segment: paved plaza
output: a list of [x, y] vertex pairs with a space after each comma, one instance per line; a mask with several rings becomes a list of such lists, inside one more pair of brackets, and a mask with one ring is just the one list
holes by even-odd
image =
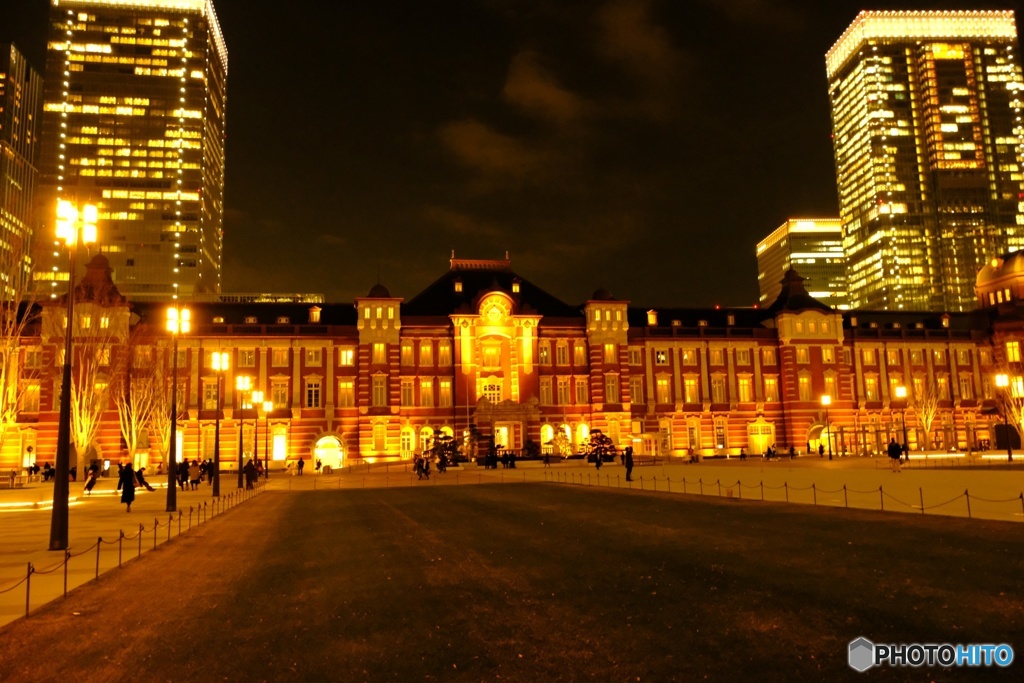
[[[512, 484], [526, 482], [639, 489], [666, 494], [686, 494], [923, 514], [938, 515], [1024, 522], [1024, 463], [977, 459], [975, 467], [968, 467], [966, 459], [918, 460], [894, 474], [885, 458], [849, 458], [830, 460], [803, 456], [792, 460], [711, 460], [696, 464], [662, 463], [635, 467], [632, 482], [625, 481], [625, 469], [618, 463], [605, 464], [600, 470], [579, 460], [558, 461], [548, 468], [539, 462], [518, 462], [516, 469], [487, 469], [469, 464], [420, 481], [407, 464], [356, 466], [328, 474], [307, 473], [300, 477], [274, 472], [264, 485], [267, 491], [311, 492], [334, 489]], [[166, 513], [166, 491], [160, 481], [155, 492], [140, 490], [129, 514], [115, 492], [115, 478], [101, 479], [91, 496], [84, 495], [81, 483], [73, 483], [69, 520], [68, 590], [85, 583], [92, 578], [205, 522], [219, 523], [216, 517], [221, 510], [237, 503], [235, 478], [227, 474], [222, 480], [222, 501], [214, 500], [211, 487], [204, 482], [197, 491], [178, 491], [179, 517]], [[26, 614], [26, 570], [31, 562], [30, 611], [61, 595], [64, 589], [63, 552], [47, 551], [51, 518], [52, 484], [35, 483], [19, 489], [0, 489], [0, 626]], [[233, 515], [228, 514], [222, 522], [230, 525]]]

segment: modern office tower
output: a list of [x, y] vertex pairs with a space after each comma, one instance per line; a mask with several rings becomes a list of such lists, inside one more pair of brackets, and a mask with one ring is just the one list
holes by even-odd
[[811, 296], [835, 309], [848, 309], [845, 264], [842, 243], [841, 225], [839, 218], [815, 219], [800, 218], [788, 220], [757, 245], [759, 305], [763, 307], [770, 305], [780, 294], [784, 274], [791, 269], [797, 270], [805, 279]]
[[35, 162], [42, 91], [42, 79], [13, 44], [0, 44], [0, 266], [0, 299], [24, 294], [23, 283], [31, 270], [31, 216], [37, 171]]
[[962, 311], [975, 307], [974, 285], [978, 270], [993, 257], [1024, 246], [1024, 200], [1022, 194], [1024, 147], [1020, 117], [1024, 95], [1014, 15], [1011, 11], [933, 11], [887, 12], [862, 11], [826, 55], [835, 155], [851, 308]]
[[[108, 257], [118, 289], [132, 300], [161, 300], [221, 290], [227, 52], [211, 0], [51, 0], [40, 167], [47, 230], [51, 228], [58, 198], [98, 206], [98, 250]], [[35, 240], [45, 246], [45, 271], [38, 276], [52, 279], [54, 296], [66, 291], [67, 269], [59, 264], [65, 253], [48, 238]]]

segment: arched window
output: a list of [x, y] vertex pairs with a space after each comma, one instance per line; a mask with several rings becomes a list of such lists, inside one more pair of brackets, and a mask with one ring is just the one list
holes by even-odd
[[590, 433], [589, 426], [585, 423], [580, 423], [576, 429], [576, 437], [577, 451], [581, 445], [589, 444]]
[[554, 445], [551, 443], [554, 437], [554, 428], [549, 424], [545, 424], [541, 426], [540, 435], [541, 447], [543, 453], [554, 453], [555, 451]]
[[420, 431], [420, 436], [419, 451], [422, 453], [430, 448], [434, 435], [434, 429], [428, 426], [424, 426]]

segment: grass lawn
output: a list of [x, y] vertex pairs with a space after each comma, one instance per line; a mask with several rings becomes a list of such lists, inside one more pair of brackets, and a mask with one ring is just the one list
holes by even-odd
[[1008, 643], [1024, 658], [1024, 526], [1018, 524], [538, 484], [405, 488], [265, 494], [221, 519], [150, 553], [0, 632], [0, 680], [159, 680], [516, 681], [867, 680], [1020, 680], [1020, 663], [1007, 670], [878, 669], [858, 675], [846, 665], [847, 642], [861, 635], [877, 643]]

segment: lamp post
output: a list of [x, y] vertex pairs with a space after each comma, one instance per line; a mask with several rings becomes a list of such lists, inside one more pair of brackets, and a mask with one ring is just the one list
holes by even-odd
[[255, 410], [254, 417], [254, 439], [253, 462], [258, 466], [259, 462], [258, 451], [258, 413], [264, 397], [262, 391], [256, 390], [252, 392], [251, 399], [251, 404]]
[[68, 201], [60, 200], [57, 207], [56, 236], [69, 248], [69, 283], [65, 327], [65, 342], [59, 410], [59, 418], [55, 464], [54, 489], [49, 550], [66, 550], [68, 546], [69, 484], [71, 428], [71, 398], [72, 342], [75, 260], [78, 245], [96, 242], [97, 207], [88, 203], [80, 211]]
[[1007, 441], [1007, 448], [1008, 462], [1012, 462], [1013, 458], [1011, 436], [1009, 431], [1007, 415], [1011, 404], [1011, 397], [1009, 376], [1004, 373], [996, 374], [995, 380], [996, 386], [1005, 392], [1002, 412], [1004, 425], [1004, 435]]
[[250, 391], [252, 384], [251, 377], [247, 376], [238, 376], [236, 379], [236, 388], [238, 392], [238, 397], [236, 401], [239, 411], [239, 434], [237, 464], [237, 487], [240, 489], [244, 488], [243, 469], [243, 449], [244, 445], [243, 434], [244, 421], [243, 417], [246, 406], [244, 399], [246, 392]]
[[907, 450], [907, 457], [909, 460], [909, 448], [906, 421], [905, 417], [906, 411], [906, 406], [907, 390], [906, 386], [902, 385], [895, 387], [895, 392], [896, 398], [902, 401], [901, 417], [903, 437], [903, 445]]
[[166, 512], [173, 512], [177, 510], [176, 496], [177, 484], [177, 411], [178, 389], [177, 378], [178, 362], [178, 341], [179, 335], [190, 331], [190, 310], [186, 308], [182, 309], [176, 307], [167, 309], [167, 330], [173, 335], [172, 366], [171, 408], [171, 420], [168, 453], [168, 479], [166, 501]]
[[266, 422], [265, 427], [265, 446], [264, 469], [264, 477], [269, 480], [269, 418], [274, 406], [272, 401], [265, 401], [263, 404]]
[[213, 491], [212, 496], [220, 497], [220, 440], [219, 436], [220, 428], [221, 396], [220, 386], [222, 373], [227, 371], [229, 364], [228, 352], [213, 352], [211, 356], [211, 366], [216, 375], [215, 436], [214, 452]]
[[831, 440], [831, 436], [829, 416], [829, 407], [831, 403], [831, 396], [827, 394], [821, 395], [821, 403], [825, 410], [825, 428], [827, 432], [828, 455], [830, 462], [833, 458]]

